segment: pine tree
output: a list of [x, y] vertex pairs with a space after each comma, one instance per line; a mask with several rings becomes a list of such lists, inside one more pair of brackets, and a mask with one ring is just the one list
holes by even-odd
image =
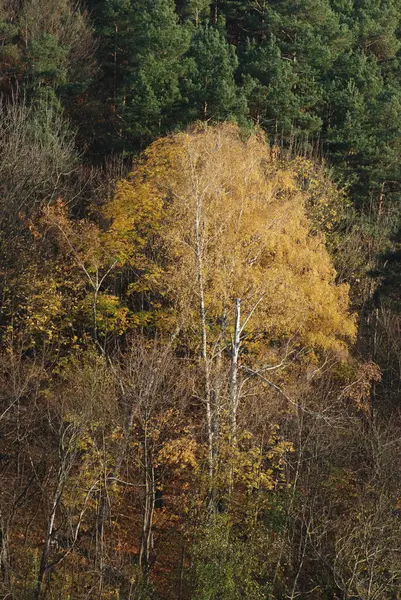
[[209, 20], [210, 16], [210, 10], [211, 0], [182, 0], [177, 2], [177, 11], [180, 16], [184, 19], [188, 19], [193, 22], [196, 27], [200, 25], [201, 23]]
[[97, 33], [101, 40], [100, 57], [103, 68], [101, 86], [103, 103], [109, 106], [114, 115], [114, 145], [118, 139], [120, 146], [126, 150], [133, 150], [143, 145], [154, 137], [166, 131], [176, 123], [176, 112], [180, 99], [180, 78], [185, 74], [185, 63], [184, 56], [189, 44], [189, 33], [185, 27], [179, 24], [173, 0], [107, 0], [93, 5], [93, 11]]
[[242, 90], [236, 86], [235, 76], [238, 61], [234, 47], [227, 42], [223, 31], [209, 25], [205, 25], [198, 28], [194, 33], [188, 53], [189, 65], [188, 76], [183, 85], [183, 92], [186, 97], [186, 103], [187, 117], [189, 121], [197, 119], [219, 121], [232, 118], [244, 122], [246, 113], [246, 102]]
[[59, 98], [72, 101], [76, 99], [77, 95], [87, 88], [93, 74], [94, 62], [94, 44], [87, 17], [71, 0], [28, 0], [22, 3], [0, 2], [0, 37], [1, 41], [0, 52], [0, 84], [2, 93], [10, 98], [17, 91], [23, 91], [28, 98], [51, 100], [56, 103]]
[[278, 127], [287, 133], [293, 129], [301, 129], [318, 133], [322, 124], [320, 109], [323, 95], [322, 82], [327, 71], [339, 50], [339, 37], [344, 36], [344, 32], [340, 32], [338, 18], [332, 10], [328, 0], [321, 0], [312, 3], [307, 0], [296, 2], [292, 0], [265, 2], [246, 2], [226, 0], [221, 7], [226, 16], [229, 36], [238, 41], [239, 49], [240, 69], [246, 79], [251, 78], [253, 85], [247, 85], [247, 97], [251, 106], [251, 114], [256, 121], [262, 120], [269, 129]]
[[296, 79], [290, 64], [283, 60], [276, 39], [272, 36], [269, 42], [263, 45], [259, 45], [255, 42], [248, 41], [241, 58], [241, 68], [250, 114], [254, 121], [268, 131], [275, 131], [283, 134], [289, 135], [296, 120], [299, 115], [300, 104], [294, 90]]

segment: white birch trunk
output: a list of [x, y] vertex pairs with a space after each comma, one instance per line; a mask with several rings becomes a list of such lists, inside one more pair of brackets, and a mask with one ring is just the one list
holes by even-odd
[[202, 202], [198, 195], [196, 201], [195, 230], [195, 250], [199, 298], [199, 305], [201, 325], [201, 335], [202, 339], [201, 356], [204, 368], [205, 384], [205, 401], [207, 424], [208, 446], [208, 459], [209, 481], [211, 488], [214, 474], [214, 461], [215, 447], [213, 429], [213, 412], [211, 400], [211, 384], [210, 367], [207, 346], [207, 331], [205, 301], [204, 290], [203, 267], [203, 242], [201, 232]]
[[235, 443], [236, 437], [237, 413], [239, 397], [238, 388], [238, 378], [239, 356], [241, 341], [241, 301], [238, 297], [236, 300], [235, 313], [235, 320], [234, 331], [231, 350], [231, 362], [229, 388], [229, 394], [230, 404], [229, 406], [231, 434], [232, 443]]

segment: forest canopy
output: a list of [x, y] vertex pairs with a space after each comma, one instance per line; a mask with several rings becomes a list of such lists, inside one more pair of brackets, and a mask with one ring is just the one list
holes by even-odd
[[81, 0], [0, 0], [0, 597], [15, 600], [399, 600], [401, 587], [400, 356], [401, 15], [397, 0]]

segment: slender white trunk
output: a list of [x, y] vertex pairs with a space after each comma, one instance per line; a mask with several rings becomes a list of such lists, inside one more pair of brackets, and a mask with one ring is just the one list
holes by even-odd
[[235, 315], [235, 323], [231, 351], [231, 363], [229, 389], [230, 406], [229, 407], [230, 416], [231, 434], [232, 442], [235, 443], [236, 436], [237, 412], [239, 399], [238, 384], [239, 352], [240, 352], [241, 336], [241, 301], [238, 297], [236, 300]]
[[201, 229], [202, 209], [202, 200], [197, 196], [196, 204], [195, 227], [195, 249], [196, 261], [199, 298], [199, 305], [201, 325], [201, 336], [202, 340], [201, 355], [204, 369], [205, 383], [205, 401], [207, 424], [208, 446], [208, 465], [210, 486], [212, 486], [214, 471], [214, 458], [215, 448], [213, 428], [213, 412], [211, 398], [211, 377], [207, 346], [207, 330], [205, 300], [203, 272], [203, 242]]

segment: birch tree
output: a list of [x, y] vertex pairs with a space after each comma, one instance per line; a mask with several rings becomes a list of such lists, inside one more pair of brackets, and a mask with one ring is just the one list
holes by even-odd
[[[152, 285], [159, 302], [157, 324], [162, 330], [180, 330], [180, 338], [197, 358], [203, 369], [203, 390], [196, 391], [205, 408], [210, 478], [214, 475], [221, 418], [227, 417], [230, 424], [231, 438], [235, 439], [237, 413], [244, 387], [249, 379], [260, 375], [268, 382], [267, 374], [302, 356], [328, 352], [345, 356], [348, 341], [355, 335], [355, 325], [348, 308], [348, 287], [335, 284], [335, 272], [325, 245], [324, 237], [310, 227], [306, 212], [306, 193], [302, 190], [290, 165], [279, 159], [260, 133], [244, 139], [239, 129], [230, 123], [216, 127], [204, 127], [156, 141], [146, 152], [125, 186], [131, 186], [131, 194], [125, 193], [124, 210], [132, 224], [132, 236], [135, 240], [135, 206], [142, 206], [144, 194], [162, 206], [151, 252], [155, 265]], [[121, 205], [114, 204], [114, 211], [121, 213]], [[111, 228], [119, 226], [116, 220]]]

